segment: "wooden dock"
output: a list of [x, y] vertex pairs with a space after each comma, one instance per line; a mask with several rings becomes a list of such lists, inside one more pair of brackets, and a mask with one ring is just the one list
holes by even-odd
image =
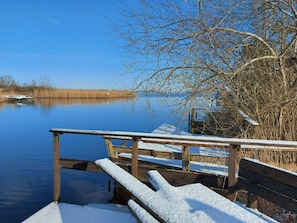
[[[257, 148], [274, 149], [297, 152], [297, 142], [281, 141], [253, 140], [230, 138], [161, 134], [156, 131], [152, 133], [68, 129], [51, 129], [53, 136], [54, 162], [54, 201], [24, 221], [29, 223], [42, 222], [81, 222], [81, 219], [91, 222], [106, 222], [106, 219], [111, 220], [108, 215], [119, 216], [110, 209], [107, 213], [104, 208], [95, 209], [89, 206], [83, 206], [60, 203], [60, 169], [64, 168], [83, 171], [104, 172], [113, 178], [115, 185], [113, 202], [128, 204], [130, 208], [130, 212], [122, 214], [124, 222], [186, 222], [202, 222], [264, 222], [277, 222], [264, 214], [234, 203], [239, 192], [246, 191], [248, 196], [248, 206], [256, 207], [259, 196], [276, 204], [289, 211], [293, 218], [297, 219], [297, 188], [296, 181], [297, 173], [292, 172], [271, 166], [257, 160], [242, 159], [238, 156], [243, 148], [253, 149]], [[60, 156], [60, 137], [64, 134], [75, 134], [100, 136], [104, 138], [108, 152], [110, 157], [95, 161], [70, 159]], [[198, 162], [205, 166], [209, 166], [209, 162], [225, 162], [227, 168], [217, 175], [210, 171], [214, 166], [207, 170], [196, 169], [194, 164]], [[178, 164], [163, 163], [166, 159]], [[196, 149], [204, 149], [204, 153]], [[115, 223], [119, 218], [114, 218]], [[208, 154], [206, 150], [212, 150]]]
[[[255, 131], [258, 127], [259, 123], [253, 120], [246, 114], [241, 110], [233, 111], [229, 111], [222, 109], [218, 107], [212, 107], [208, 110], [197, 108], [192, 108], [191, 112], [188, 119], [188, 131], [191, 133], [207, 135], [214, 135], [221, 136], [234, 137], [241, 136], [247, 138], [251, 138]], [[217, 122], [224, 123], [224, 126], [217, 127]], [[235, 123], [231, 124], [228, 124], [233, 118]]]
[[[158, 169], [168, 182], [176, 186], [200, 182], [218, 191], [225, 192], [230, 200], [235, 200], [235, 185], [237, 181], [237, 175], [241, 152], [241, 148], [248, 148], [251, 150], [258, 148], [262, 148], [274, 150], [285, 151], [289, 150], [296, 154], [297, 150], [297, 142], [287, 141], [252, 140], [235, 138], [228, 138], [201, 136], [170, 135], [149, 133], [90, 130], [62, 129], [56, 128], [49, 131], [53, 133], [54, 149], [54, 176], [55, 188], [54, 201], [59, 201], [60, 195], [60, 168], [65, 168], [92, 171], [101, 172], [102, 170], [93, 161], [73, 160], [60, 157], [60, 147], [59, 142], [61, 134], [82, 134], [100, 136], [104, 138], [108, 151], [110, 159], [132, 174], [132, 175], [141, 180], [146, 181], [147, 170]], [[193, 147], [228, 149], [228, 157], [217, 157], [217, 160], [223, 160], [227, 166], [227, 175], [215, 175], [191, 169], [191, 164], [198, 160], [208, 161], [214, 159], [214, 157], [192, 153], [191, 151]], [[141, 143], [147, 143], [151, 145], [168, 145], [180, 146], [180, 152], [168, 152], [144, 149], [140, 147]], [[158, 164], [158, 163], [143, 161], [138, 158], [142, 155], [153, 158], [163, 158], [179, 160], [180, 167]], [[118, 141], [122, 139], [123, 143], [119, 145], [114, 145], [113, 140]], [[130, 153], [130, 158], [124, 155]], [[291, 161], [296, 164], [296, 160]]]

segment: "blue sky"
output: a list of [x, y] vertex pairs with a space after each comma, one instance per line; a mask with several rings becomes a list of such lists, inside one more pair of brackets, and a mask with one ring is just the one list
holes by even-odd
[[[0, 0], [0, 76], [7, 75], [11, 75], [19, 84], [30, 83], [33, 79], [39, 84], [46, 76], [53, 87], [64, 88], [97, 89], [126, 89], [131, 87], [133, 78], [127, 75], [121, 75], [125, 72], [121, 62], [120, 50], [112, 45], [113, 38], [109, 33], [111, 29], [109, 20], [119, 15], [121, 5], [118, 0]], [[130, 3], [135, 2], [131, 0]]]

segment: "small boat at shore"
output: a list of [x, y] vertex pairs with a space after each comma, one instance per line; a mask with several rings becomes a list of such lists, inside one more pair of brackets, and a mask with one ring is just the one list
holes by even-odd
[[25, 95], [5, 95], [4, 98], [10, 100], [28, 100], [33, 99], [33, 97]]
[[34, 97], [25, 95], [4, 95], [4, 99], [8, 102], [13, 103], [17, 103], [19, 105], [23, 103], [32, 103], [34, 101]]

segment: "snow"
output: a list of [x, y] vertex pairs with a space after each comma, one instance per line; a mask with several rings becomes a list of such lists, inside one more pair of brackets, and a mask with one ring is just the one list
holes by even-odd
[[[156, 192], [144, 184], [139, 181], [127, 172], [109, 160], [107, 159], [102, 159], [95, 162], [107, 173], [123, 186], [140, 202], [160, 217], [164, 222], [241, 222], [255, 222], [259, 223], [264, 222], [277, 222], [267, 217], [250, 211], [249, 211], [225, 198], [199, 183], [178, 187], [172, 187], [157, 171], [149, 171], [148, 178], [152, 185], [157, 190]], [[133, 201], [129, 201], [130, 207], [142, 222], [150, 222], [149, 219], [154, 217]]]
[[[216, 148], [212, 148], [213, 143], [209, 143], [205, 142], [203, 144], [207, 146], [208, 145], [211, 147], [200, 147], [194, 146], [190, 147], [190, 152], [193, 154], [209, 156], [222, 157], [228, 157], [229, 153], [228, 149]], [[157, 151], [177, 152], [181, 153], [181, 146], [179, 145], [162, 144], [154, 143], [147, 143], [140, 141], [139, 140], [138, 146], [139, 148]], [[167, 123], [163, 123], [163, 124], [153, 131], [152, 134], [176, 134], [180, 135], [193, 136], [193, 134], [187, 132], [181, 131], [176, 127]], [[191, 142], [187, 141], [181, 141], [183, 140], [176, 141], [176, 140], [173, 142], [177, 142], [181, 144], [185, 143], [186, 144], [191, 144]], [[159, 140], [150, 139], [150, 141], [154, 141], [159, 142], [165, 141], [167, 140], [163, 140], [157, 139]], [[224, 146], [228, 146], [228, 144], [218, 143], [217, 144], [217, 145]], [[195, 144], [195, 142], [192, 143]]]
[[94, 162], [98, 165], [107, 173], [124, 187], [134, 196], [143, 202], [143, 204], [151, 209], [155, 213], [164, 221], [169, 223], [172, 222], [187, 222], [189, 223], [194, 222], [198, 222], [198, 219], [194, 216], [193, 216], [188, 212], [184, 212], [182, 216], [179, 214], [180, 208], [178, 204], [174, 203], [169, 203], [163, 198], [158, 194], [156, 193], [150, 188], [141, 182], [124, 170], [115, 164], [111, 161], [106, 158], [105, 159], [101, 159]]
[[229, 144], [240, 145], [244, 146], [246, 145], [267, 146], [280, 147], [293, 148], [297, 148], [297, 141], [268, 140], [251, 139], [235, 138], [226, 138], [214, 136], [190, 135], [184, 135], [156, 133], [131, 132], [119, 131], [113, 131], [91, 130], [66, 129], [60, 128], [55, 128], [50, 130], [50, 132], [67, 133], [84, 134], [99, 135], [115, 137], [127, 137], [131, 138], [134, 137], [139, 138], [144, 140], [149, 138], [150, 140], [155, 138], [159, 139], [174, 140], [183, 140], [194, 143], [195, 142], [203, 143], [224, 144]]
[[186, 135], [192, 135], [191, 133], [183, 131], [176, 127], [167, 123], [164, 123], [152, 132], [154, 134], [169, 134]]
[[141, 222], [144, 223], [159, 223], [159, 221], [157, 220], [148, 212], [137, 203], [133, 200], [129, 200], [128, 203], [129, 206], [132, 211], [137, 214], [138, 219], [141, 219]]
[[[267, 222], [276, 222], [276, 221], [258, 212], [254, 211], [252, 214], [256, 216], [247, 215], [246, 209], [241, 210], [243, 207], [238, 208], [238, 204], [234, 203], [209, 189], [201, 184], [192, 184], [180, 187], [173, 187], [163, 178], [159, 172], [155, 170], [148, 171], [148, 179], [151, 184], [157, 191], [161, 195], [171, 202], [176, 202], [180, 205], [183, 206], [187, 205], [188, 210], [193, 213], [203, 212], [205, 219], [201, 222], [247, 222], [247, 216], [248, 218], [248, 222], [264, 222], [260, 220], [263, 219]], [[201, 215], [198, 219], [202, 220]], [[213, 221], [209, 221], [210, 217]]]
[[[194, 171], [198, 171], [202, 173], [213, 174], [219, 176], [228, 176], [228, 167], [224, 165], [212, 164], [213, 163], [197, 162], [191, 161], [190, 164], [190, 169]], [[138, 160], [157, 164], [166, 165], [173, 167], [181, 168], [182, 164], [182, 160], [176, 160], [164, 158], [159, 158], [150, 156], [142, 155], [138, 155]], [[133, 156], [129, 153], [121, 153], [120, 156], [121, 157], [131, 158]]]
[[52, 202], [33, 215], [26, 219], [23, 223], [79, 223], [83, 222], [94, 223], [103, 223], [107, 222], [112, 223], [118, 223], [120, 218], [122, 223], [128, 223], [137, 222], [130, 212], [124, 211], [119, 211], [119, 208], [116, 208], [114, 204], [108, 204], [102, 205], [97, 208], [86, 206], [81, 206], [72, 204], [62, 203], [58, 203]]
[[250, 117], [241, 110], [238, 110], [239, 114], [250, 124], [256, 126], [260, 125], [258, 124], [260, 123], [258, 123], [250, 118]]

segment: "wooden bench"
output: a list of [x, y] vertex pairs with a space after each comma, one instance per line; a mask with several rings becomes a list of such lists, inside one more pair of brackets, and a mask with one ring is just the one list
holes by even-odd
[[128, 191], [132, 196], [133, 200], [129, 200], [128, 204], [133, 214], [139, 222], [157, 222], [176, 223], [185, 222], [189, 223], [194, 222], [252, 222], [267, 222], [265, 216], [253, 213], [220, 195], [200, 183], [175, 187], [169, 184], [158, 171], [154, 170], [148, 172], [147, 177], [151, 187], [148, 187], [126, 171], [108, 159], [106, 158], [95, 161], [103, 170]]
[[261, 197], [283, 208], [293, 212], [297, 214], [297, 173], [292, 172], [263, 163], [257, 160], [249, 159], [245, 158], [240, 161], [239, 167], [238, 180], [236, 186], [236, 190], [240, 190], [242, 189], [248, 191], [248, 206], [253, 208], [257, 208], [257, 196]]
[[187, 222], [191, 223], [197, 222], [195, 218], [191, 213], [187, 212], [183, 212], [183, 214], [178, 215], [181, 211], [179, 203], [170, 203], [163, 197], [158, 194], [153, 190], [138, 180], [133, 176], [118, 166], [108, 159], [101, 159], [94, 162], [98, 165], [109, 175], [125, 188], [134, 198], [142, 207], [146, 207], [146, 216], [151, 215], [150, 217], [155, 219], [160, 222]]

